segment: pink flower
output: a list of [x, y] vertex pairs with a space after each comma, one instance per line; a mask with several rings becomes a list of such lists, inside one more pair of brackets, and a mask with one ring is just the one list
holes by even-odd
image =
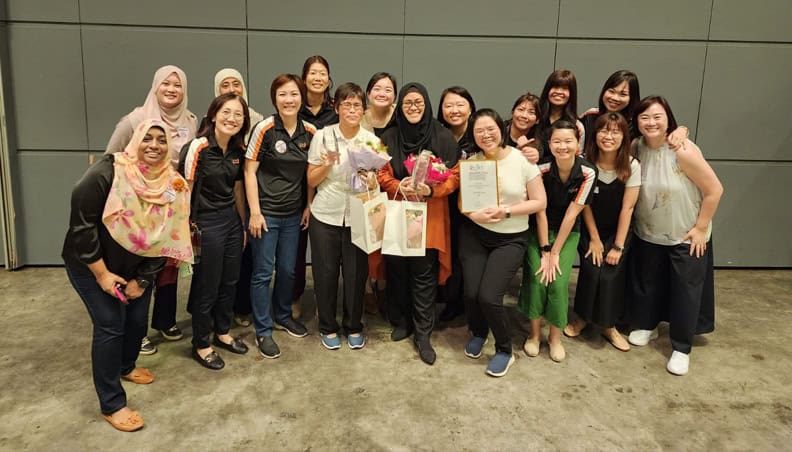
[[144, 251], [150, 248], [146, 241], [146, 235], [145, 230], [141, 230], [139, 235], [137, 236], [131, 233], [127, 235], [134, 247], [129, 251], [133, 253], [139, 251]]

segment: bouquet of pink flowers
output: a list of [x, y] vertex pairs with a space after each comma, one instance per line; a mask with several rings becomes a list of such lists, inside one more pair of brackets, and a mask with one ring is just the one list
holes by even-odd
[[348, 161], [350, 168], [350, 173], [349, 180], [352, 191], [357, 192], [368, 190], [368, 186], [361, 176], [367, 179], [376, 176], [372, 174], [380, 169], [391, 160], [391, 156], [387, 153], [387, 147], [379, 143], [366, 142], [365, 144], [356, 149], [350, 149], [348, 156]]
[[450, 171], [441, 159], [435, 156], [431, 151], [424, 150], [418, 155], [412, 154], [403, 162], [406, 168], [413, 178], [414, 184], [424, 183], [428, 185], [436, 185], [445, 182], [450, 175]]

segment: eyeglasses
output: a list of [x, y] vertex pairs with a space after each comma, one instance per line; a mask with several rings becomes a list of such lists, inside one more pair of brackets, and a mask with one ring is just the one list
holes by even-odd
[[488, 135], [493, 136], [497, 134], [499, 130], [497, 127], [489, 127], [491, 128], [481, 129], [474, 129], [473, 131], [474, 135], [479, 136], [484, 136], [488, 134]]
[[604, 137], [605, 136], [610, 135], [615, 137], [618, 136], [623, 136], [623, 132], [619, 130], [601, 129], [596, 133], [599, 135]]
[[229, 110], [223, 110], [218, 113], [218, 114], [225, 119], [232, 118], [238, 121], [240, 121], [244, 119], [244, 114], [239, 112], [233, 112]]
[[343, 108], [349, 110], [362, 110], [363, 108], [363, 104], [358, 102], [354, 103], [350, 102], [341, 102], [340, 105]]
[[403, 104], [404, 108], [408, 110], [414, 107], [417, 109], [421, 109], [424, 107], [425, 103], [422, 99], [417, 101], [407, 101], [403, 102]]

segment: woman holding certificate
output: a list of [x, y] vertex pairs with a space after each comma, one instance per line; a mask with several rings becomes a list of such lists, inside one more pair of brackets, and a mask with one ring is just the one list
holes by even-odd
[[388, 317], [394, 328], [390, 338], [395, 341], [403, 340], [415, 332], [414, 342], [421, 360], [430, 365], [435, 362], [436, 354], [430, 343], [435, 318], [434, 305], [437, 285], [445, 282], [451, 271], [449, 210], [446, 196], [457, 188], [458, 180], [453, 172], [443, 183], [433, 186], [420, 183], [414, 185], [404, 162], [411, 156], [420, 154], [422, 150], [429, 150], [450, 168], [457, 164], [458, 147], [452, 133], [433, 118], [431, 104], [425, 87], [417, 83], [408, 83], [400, 91], [392, 125], [381, 135], [381, 140], [387, 147], [393, 159], [378, 172], [378, 180], [382, 189], [387, 192], [390, 199], [402, 200], [402, 194], [412, 200], [418, 198], [427, 201], [427, 211], [425, 255], [411, 257], [386, 255]]
[[[511, 280], [522, 263], [528, 243], [528, 215], [545, 210], [546, 198], [540, 171], [536, 165], [527, 161], [520, 151], [510, 146], [504, 146], [504, 122], [493, 109], [480, 109], [472, 116], [470, 125], [476, 149], [483, 151], [460, 163], [460, 187], [461, 209], [471, 221], [464, 221], [461, 227], [459, 245], [464, 281], [464, 296], [469, 326], [472, 336], [465, 348], [465, 355], [475, 359], [480, 357], [490, 328], [495, 339], [495, 354], [487, 366], [486, 373], [494, 377], [505, 376], [515, 359], [512, 353], [509, 319], [503, 304], [503, 298]], [[472, 211], [468, 206], [482, 203], [489, 206]], [[489, 198], [489, 202], [471, 198]], [[478, 181], [491, 181], [483, 185]]]
[[536, 227], [529, 236], [529, 245], [526, 253], [519, 307], [531, 319], [531, 335], [523, 345], [527, 356], [534, 357], [539, 354], [542, 316], [550, 325], [550, 333], [548, 338], [551, 360], [559, 362], [565, 358], [565, 351], [561, 342], [561, 333], [567, 324], [568, 294], [569, 279], [579, 239], [579, 215], [591, 201], [596, 177], [596, 168], [578, 155], [580, 139], [575, 123], [561, 119], [552, 124], [548, 135], [552, 161], [539, 165], [547, 198], [547, 208], [535, 215]]

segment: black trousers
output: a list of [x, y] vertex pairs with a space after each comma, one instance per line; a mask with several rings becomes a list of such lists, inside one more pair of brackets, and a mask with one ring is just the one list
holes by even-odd
[[451, 273], [445, 283], [439, 290], [440, 294], [439, 301], [443, 302], [449, 305], [462, 305], [464, 302], [463, 292], [464, 288], [463, 273], [459, 251], [460, 241], [460, 230], [463, 223], [469, 220], [459, 211], [458, 204], [458, 192], [454, 191], [448, 197], [451, 233], [451, 250], [452, 262]]
[[236, 296], [233, 309], [234, 314], [242, 316], [249, 316], [252, 312], [252, 308], [250, 295], [250, 291], [253, 261], [252, 256], [252, 246], [248, 243], [242, 254], [239, 278], [237, 284]]
[[190, 311], [192, 315], [193, 338], [192, 343], [195, 348], [206, 348], [210, 346], [209, 337], [213, 329], [216, 334], [227, 334], [230, 329], [237, 282], [239, 276], [243, 239], [241, 222], [234, 206], [223, 209], [199, 213], [196, 221], [202, 232], [202, 245], [200, 262], [194, 266], [194, 271], [190, 293]]
[[642, 240], [638, 236], [634, 237], [628, 275], [628, 317], [631, 325], [639, 329], [654, 329], [660, 321], [668, 321], [670, 325], [670, 336], [673, 350], [690, 354], [693, 335], [714, 331], [714, 287], [712, 242], [708, 242], [706, 254], [700, 258], [689, 255], [690, 246], [686, 244], [667, 246], [653, 244]]
[[309, 233], [312, 256], [312, 270], [314, 281], [314, 290], [318, 311], [319, 329], [322, 334], [338, 333], [339, 327], [336, 317], [339, 273], [343, 276], [342, 326], [346, 335], [362, 332], [363, 299], [368, 272], [368, 258], [366, 253], [351, 242], [351, 228], [323, 223], [312, 216], [309, 225]]
[[435, 321], [435, 313], [434, 306], [438, 279], [439, 263], [437, 250], [427, 248], [425, 256], [417, 257], [406, 257], [385, 255], [387, 280], [388, 317], [392, 325], [415, 331], [415, 340], [425, 339], [429, 337], [433, 329]]
[[69, 280], [84, 303], [93, 323], [93, 335], [91, 353], [93, 380], [100, 404], [101, 413], [111, 414], [127, 405], [126, 395], [119, 378], [134, 370], [136, 361], [139, 355], [141, 340], [146, 335], [148, 311], [152, 288], [147, 288], [139, 299], [131, 300], [127, 306], [103, 291], [87, 268], [70, 268], [67, 265], [66, 270]]
[[[176, 282], [162, 285], [157, 283], [154, 293], [154, 300], [152, 312], [151, 327], [157, 330], [166, 330], [177, 324], [176, 323], [177, 295], [178, 287]], [[163, 271], [173, 271], [171, 268]]]
[[465, 306], [469, 327], [474, 336], [486, 338], [490, 328], [495, 339], [496, 352], [508, 353], [512, 352], [511, 330], [507, 311], [503, 304], [503, 299], [511, 281], [524, 260], [527, 243], [527, 231], [511, 234], [497, 233], [479, 226], [470, 221], [464, 221], [460, 231], [460, 255], [464, 280], [464, 292]]

